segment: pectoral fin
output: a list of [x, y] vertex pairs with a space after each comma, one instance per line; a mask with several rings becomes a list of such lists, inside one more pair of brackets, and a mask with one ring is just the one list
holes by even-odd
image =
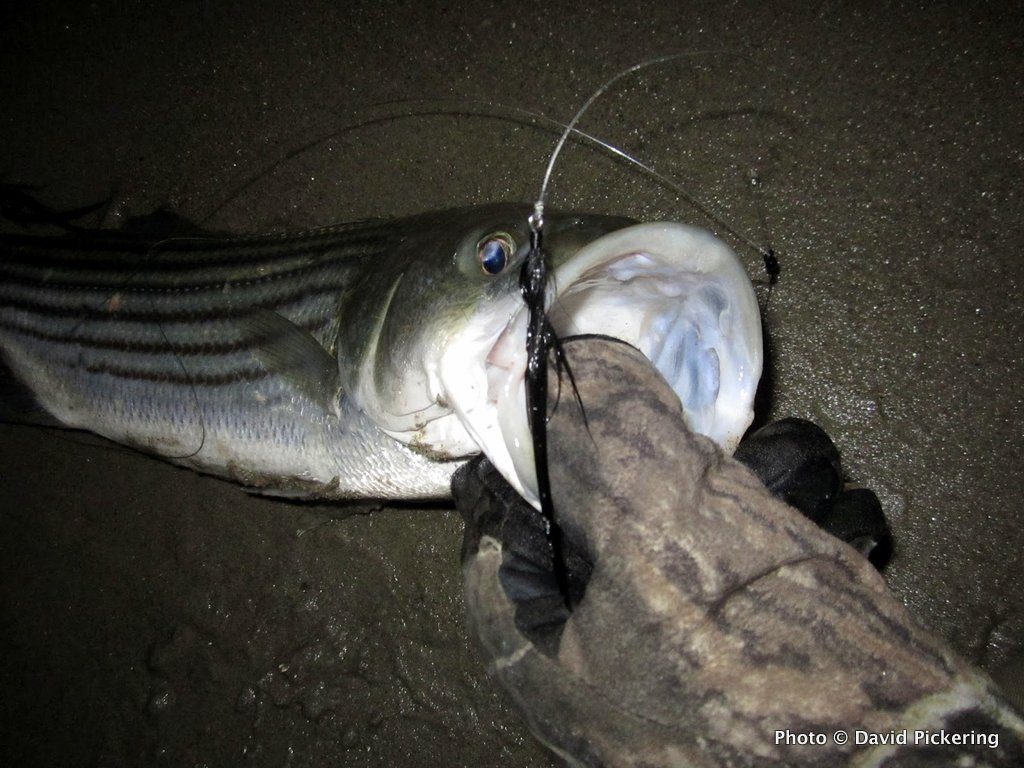
[[279, 314], [269, 310], [258, 310], [238, 321], [239, 325], [254, 342], [253, 355], [268, 371], [285, 379], [301, 393], [330, 413], [336, 413], [340, 390], [340, 385], [337, 361], [309, 332], [301, 328]]

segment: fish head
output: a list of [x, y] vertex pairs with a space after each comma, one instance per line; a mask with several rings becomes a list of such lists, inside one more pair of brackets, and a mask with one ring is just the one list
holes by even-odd
[[378, 427], [405, 444], [441, 460], [478, 454], [482, 449], [463, 425], [442, 381], [441, 360], [451, 365], [450, 345], [468, 335], [485, 339], [497, 336], [522, 302], [518, 286], [518, 271], [528, 249], [527, 205], [506, 205], [479, 207], [421, 215], [399, 221], [383, 256], [369, 267], [341, 301], [337, 354], [342, 388]]
[[[537, 504], [533, 444], [526, 413], [526, 332], [528, 312], [520, 291], [519, 274], [529, 249], [528, 206], [499, 206], [415, 219], [388, 267], [375, 273], [376, 284], [357, 289], [355, 322], [366, 326], [359, 364], [348, 373], [347, 387], [367, 415], [393, 437], [438, 459], [455, 459], [483, 451], [508, 481], [531, 503]], [[762, 340], [759, 310], [750, 280], [737, 257], [726, 244], [702, 229], [672, 222], [639, 223], [611, 216], [545, 213], [544, 248], [550, 266], [548, 316], [559, 337], [592, 334], [617, 338], [636, 347], [654, 364], [680, 398], [688, 425], [731, 452], [753, 419], [753, 398], [762, 371]], [[365, 303], [372, 295], [383, 297], [372, 310]], [[340, 343], [338, 360], [346, 359]]]

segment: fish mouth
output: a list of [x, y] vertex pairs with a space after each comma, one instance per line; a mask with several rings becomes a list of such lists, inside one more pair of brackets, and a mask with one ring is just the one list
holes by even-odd
[[[762, 369], [762, 340], [759, 310], [750, 280], [732, 250], [705, 230], [676, 223], [646, 223], [612, 232], [586, 245], [551, 274], [548, 317], [559, 337], [592, 334], [617, 338], [638, 348], [655, 366], [680, 398], [687, 424], [731, 453], [753, 419], [753, 398]], [[530, 502], [537, 505], [533, 444], [526, 414], [526, 329], [529, 311], [517, 295], [493, 309], [473, 333], [457, 338], [442, 359], [439, 374], [446, 399], [471, 438], [512, 485]]]

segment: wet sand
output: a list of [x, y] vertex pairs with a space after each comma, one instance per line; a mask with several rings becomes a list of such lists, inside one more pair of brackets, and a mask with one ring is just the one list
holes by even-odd
[[[751, 3], [621, 10], [465, 6], [429, 12], [415, 4], [358, 11], [318, 2], [294, 12], [240, 3], [127, 4], [102, 2], [0, 12], [0, 181], [33, 183], [52, 205], [81, 205], [115, 192], [126, 215], [165, 206], [214, 227], [248, 232], [534, 196], [553, 137], [521, 123], [455, 114], [395, 119], [333, 137], [266, 171], [273, 163], [341, 127], [379, 114], [369, 104], [428, 96], [491, 100], [566, 119], [604, 78], [645, 57], [682, 50], [728, 49], [631, 79], [589, 114], [583, 127], [647, 159], [721, 212], [734, 228], [775, 246], [784, 271], [766, 312], [773, 364], [768, 415], [816, 419], [834, 436], [850, 476], [880, 492], [897, 545], [887, 578], [921, 620], [986, 669], [1024, 650], [1024, 529], [1022, 518], [1022, 201], [1020, 21], [1011, 11], [897, 10], [827, 2], [814, 12]], [[461, 524], [450, 508], [297, 505], [248, 496], [237, 488], [83, 436], [4, 425], [0, 442], [0, 643], [3, 675], [0, 762], [12, 765], [193, 765], [518, 766], [551, 764], [483, 672], [464, 630], [458, 560]], [[574, 148], [557, 169], [552, 205], [721, 227], [657, 185], [593, 151]], [[762, 277], [756, 252], [740, 250], [754, 278]]]

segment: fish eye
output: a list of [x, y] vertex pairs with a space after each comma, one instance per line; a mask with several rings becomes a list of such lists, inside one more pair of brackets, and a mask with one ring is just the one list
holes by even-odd
[[505, 269], [515, 251], [515, 245], [510, 235], [502, 232], [498, 232], [489, 235], [479, 241], [477, 248], [477, 258], [481, 268], [488, 275], [498, 275]]

